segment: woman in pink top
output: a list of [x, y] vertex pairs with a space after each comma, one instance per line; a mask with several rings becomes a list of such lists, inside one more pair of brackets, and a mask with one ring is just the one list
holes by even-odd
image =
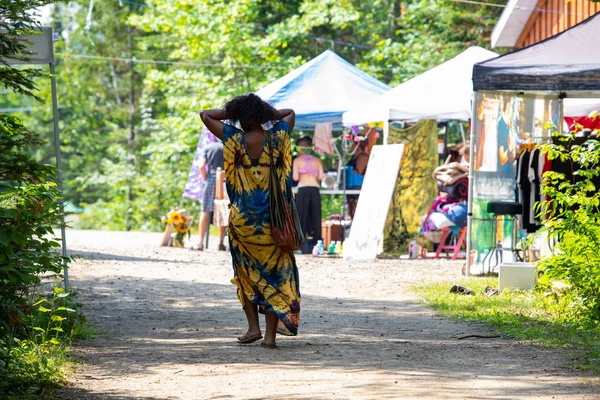
[[298, 182], [298, 192], [296, 196], [296, 204], [301, 225], [308, 242], [313, 244], [322, 239], [321, 228], [321, 212], [320, 185], [319, 181], [323, 179], [323, 169], [321, 161], [316, 157], [311, 155], [312, 147], [312, 139], [308, 136], [303, 136], [296, 141], [298, 156], [294, 159], [293, 166], [293, 180]]

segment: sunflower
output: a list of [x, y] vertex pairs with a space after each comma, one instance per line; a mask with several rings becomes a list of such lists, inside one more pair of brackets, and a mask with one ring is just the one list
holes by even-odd
[[185, 222], [185, 218], [180, 211], [173, 211], [169, 213], [167, 221], [172, 224], [181, 224]]

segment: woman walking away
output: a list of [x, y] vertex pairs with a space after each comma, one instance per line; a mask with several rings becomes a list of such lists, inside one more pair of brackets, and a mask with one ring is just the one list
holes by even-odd
[[312, 139], [308, 136], [303, 136], [296, 141], [296, 145], [298, 150], [298, 154], [293, 163], [293, 179], [298, 182], [298, 192], [296, 198], [298, 213], [302, 229], [307, 238], [310, 242], [308, 248], [312, 249], [312, 246], [322, 239], [321, 228], [321, 208], [320, 187], [319, 180], [322, 180], [324, 174], [322, 164], [318, 158], [311, 154], [312, 148]]
[[[234, 277], [231, 282], [237, 286], [237, 293], [246, 315], [248, 326], [247, 333], [237, 339], [241, 343], [251, 343], [262, 338], [257, 312], [265, 313], [266, 327], [263, 347], [276, 348], [276, 333], [296, 336], [299, 323], [300, 306], [299, 277], [294, 254], [278, 247], [271, 234], [269, 198], [270, 157], [272, 157], [284, 196], [289, 201], [293, 201], [291, 189], [291, 175], [292, 163], [290, 135], [295, 123], [294, 110], [277, 110], [252, 93], [236, 97], [228, 102], [223, 109], [202, 111], [200, 115], [206, 127], [216, 136], [223, 140], [227, 191], [231, 202], [230, 209], [229, 229], [230, 249], [233, 261]], [[269, 122], [273, 123], [271, 130], [264, 130], [263, 125]], [[272, 140], [273, 155], [269, 149], [269, 134]]]

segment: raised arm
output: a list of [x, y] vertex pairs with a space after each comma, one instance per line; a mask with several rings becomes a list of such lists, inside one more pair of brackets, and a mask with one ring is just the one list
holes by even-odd
[[282, 110], [278, 110], [279, 114], [279, 120], [283, 120], [287, 123], [289, 127], [290, 133], [292, 132], [295, 125], [295, 112], [291, 109], [280, 109]]
[[221, 140], [223, 139], [223, 130], [224, 124], [222, 121], [227, 119], [225, 111], [221, 109], [216, 109], [212, 110], [204, 110], [200, 112], [200, 116], [204, 124], [215, 136]]

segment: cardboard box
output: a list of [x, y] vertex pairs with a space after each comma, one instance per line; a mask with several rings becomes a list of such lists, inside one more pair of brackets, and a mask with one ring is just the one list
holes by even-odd
[[499, 268], [498, 288], [500, 292], [507, 288], [526, 290], [533, 288], [536, 284], [537, 280], [537, 269], [534, 264], [522, 262], [508, 262], [506, 263], [502, 263]]

